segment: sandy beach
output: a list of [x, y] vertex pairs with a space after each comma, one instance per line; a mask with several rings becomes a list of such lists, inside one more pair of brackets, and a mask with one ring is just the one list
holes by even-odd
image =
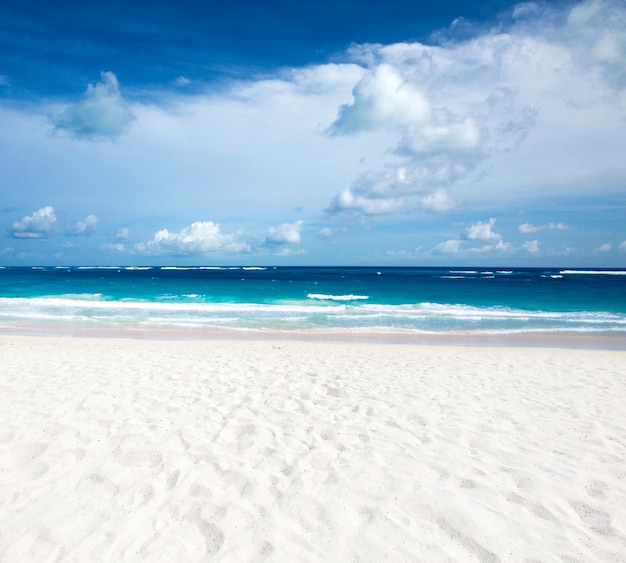
[[626, 561], [626, 351], [556, 347], [439, 345], [251, 339], [171, 340], [11, 336], [0, 336], [0, 561], [56, 561]]

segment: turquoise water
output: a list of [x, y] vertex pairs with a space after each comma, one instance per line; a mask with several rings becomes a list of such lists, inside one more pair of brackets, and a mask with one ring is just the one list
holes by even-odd
[[606, 332], [626, 335], [626, 270], [611, 270], [467, 268], [378, 268], [200, 267], [182, 268], [152, 267], [50, 267], [46, 268], [0, 268], [0, 329], [8, 330], [40, 324], [86, 327], [127, 327], [154, 328], [175, 327], [255, 330], [316, 331], [350, 330], [356, 331], [444, 333], [457, 332], [495, 333], [526, 332]]

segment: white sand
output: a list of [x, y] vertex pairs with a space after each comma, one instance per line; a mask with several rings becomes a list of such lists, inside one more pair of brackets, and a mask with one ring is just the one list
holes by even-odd
[[374, 561], [626, 561], [626, 355], [625, 351], [260, 341], [159, 341], [151, 340], [5, 337], [0, 337], [0, 561], [10, 561]]

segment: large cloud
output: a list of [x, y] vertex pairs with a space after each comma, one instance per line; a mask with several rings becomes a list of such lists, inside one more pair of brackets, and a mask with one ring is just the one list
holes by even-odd
[[156, 232], [150, 241], [135, 244], [135, 250], [141, 254], [152, 256], [200, 256], [221, 253], [238, 253], [250, 251], [250, 246], [246, 243], [235, 241], [235, 234], [225, 234], [221, 232], [220, 225], [209, 221], [195, 222], [177, 232], [171, 232], [165, 229]]
[[113, 72], [101, 72], [101, 82], [94, 84], [89, 84], [83, 99], [75, 105], [70, 106], [62, 113], [53, 120], [56, 129], [64, 131], [77, 138], [92, 139], [115, 138], [125, 131], [135, 119], [129, 105], [121, 95], [117, 78]]
[[412, 203], [431, 210], [447, 210], [459, 202], [447, 192], [457, 183], [485, 175], [490, 160], [495, 154], [514, 149], [525, 140], [540, 115], [546, 119], [568, 119], [578, 127], [582, 116], [579, 110], [592, 104], [617, 104], [624, 113], [624, 99], [619, 97], [626, 82], [626, 12], [622, 3], [615, 0], [592, 0], [576, 6], [566, 13], [531, 3], [519, 5], [512, 14], [512, 23], [462, 42], [449, 42], [431, 46], [418, 43], [355, 46], [350, 53], [355, 60], [360, 61], [366, 72], [353, 89], [353, 102], [342, 106], [328, 131], [333, 136], [372, 134], [393, 134], [396, 142], [389, 149], [387, 161], [382, 169], [365, 172], [333, 199], [328, 209], [331, 213], [349, 212], [367, 214], [394, 212]]

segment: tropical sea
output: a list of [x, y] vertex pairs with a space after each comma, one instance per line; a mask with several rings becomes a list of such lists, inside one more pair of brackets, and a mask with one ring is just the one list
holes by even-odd
[[151, 330], [184, 329], [188, 332], [207, 330], [312, 333], [321, 332], [455, 334], [563, 333], [603, 333], [614, 336], [626, 336], [626, 270], [508, 268], [270, 267], [4, 267], [0, 268], [0, 332], [100, 329]]

